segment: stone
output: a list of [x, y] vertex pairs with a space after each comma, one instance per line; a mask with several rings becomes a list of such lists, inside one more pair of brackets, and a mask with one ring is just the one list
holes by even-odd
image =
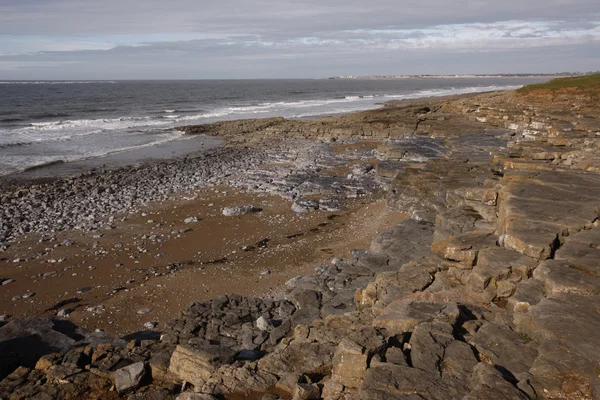
[[[77, 341], [61, 332], [55, 322], [49, 319], [41, 318], [28, 318], [26, 319], [16, 319], [9, 322], [0, 328], [0, 379], [4, 378], [19, 366], [25, 366], [29, 368], [33, 368], [40, 357], [46, 354], [69, 350]], [[17, 352], [15, 345], [19, 344]]]
[[217, 397], [214, 396], [210, 394], [201, 393], [197, 393], [185, 392], [177, 396], [176, 400], [217, 400]]
[[468, 392], [468, 385], [460, 380], [441, 376], [437, 373], [388, 363], [379, 363], [367, 370], [365, 378], [356, 398], [362, 400], [379, 400], [396, 399], [409, 400], [428, 399], [435, 400], [462, 399]]
[[169, 371], [183, 380], [191, 383], [195, 386], [200, 386], [204, 381], [208, 379], [217, 368], [222, 365], [231, 363], [234, 359], [235, 355], [235, 351], [227, 348], [214, 345], [199, 346], [195, 346], [187, 344], [178, 344], [171, 357]]
[[515, 293], [507, 300], [507, 309], [515, 313], [529, 312], [532, 306], [540, 302], [544, 296], [544, 287], [543, 283], [535, 279], [529, 279], [519, 283], [516, 288]]
[[273, 351], [258, 361], [259, 369], [268, 372], [278, 375], [283, 371], [301, 374], [316, 374], [327, 375], [331, 373], [332, 368], [333, 346], [323, 343], [300, 343], [292, 342], [285, 348]]
[[273, 324], [263, 316], [260, 316], [256, 321], [256, 327], [262, 331], [269, 331], [273, 328]]
[[433, 252], [450, 261], [456, 268], [467, 269], [472, 269], [478, 256], [479, 251], [486, 248], [495, 246], [495, 238], [490, 232], [483, 232], [473, 231], [451, 237], [447, 239], [432, 243], [431, 248]]
[[433, 280], [432, 276], [434, 269], [428, 266], [415, 262], [409, 262], [396, 271], [383, 272], [376, 275], [375, 281], [368, 283], [365, 289], [356, 291], [356, 302], [359, 309], [371, 306], [378, 304], [384, 306], [397, 299], [425, 289]]
[[401, 348], [397, 347], [390, 347], [386, 349], [385, 358], [386, 362], [398, 365], [409, 367], [406, 356]]
[[454, 339], [453, 334], [453, 327], [447, 323], [423, 323], [415, 327], [409, 342], [411, 349], [410, 356], [413, 367], [428, 371], [439, 372], [444, 358], [446, 348]]
[[57, 362], [60, 358], [60, 354], [58, 353], [51, 353], [43, 356], [37, 361], [35, 365], [35, 369], [43, 371], [45, 371]]
[[538, 354], [534, 343], [527, 337], [513, 330], [509, 326], [490, 323], [487, 323], [480, 327], [469, 343], [476, 348], [482, 361], [485, 361], [513, 375], [520, 373], [529, 371]]
[[373, 325], [381, 328], [385, 328], [390, 336], [407, 332], [412, 332], [418, 324], [425, 322], [445, 322], [451, 325], [455, 325], [460, 313], [456, 303], [448, 302], [438, 302], [409, 299], [399, 299], [386, 307], [381, 314], [373, 321]]
[[64, 308], [60, 310], [59, 310], [57, 314], [57, 317], [64, 318], [66, 318], [72, 313], [73, 309], [69, 308]]
[[262, 209], [257, 207], [251, 206], [247, 205], [249, 206], [242, 206], [224, 207], [222, 210], [222, 214], [225, 216], [238, 216], [262, 211]]
[[529, 371], [532, 376], [530, 382], [535, 391], [551, 398], [575, 398], [583, 393], [591, 394], [598, 386], [598, 368], [597, 361], [600, 357], [600, 340], [597, 333], [600, 329], [600, 323], [597, 317], [600, 295], [584, 295], [569, 293], [545, 297], [537, 304], [532, 306], [528, 313], [518, 313], [514, 315], [514, 322], [518, 330], [538, 344], [538, 354]]
[[320, 293], [314, 290], [296, 288], [286, 295], [286, 299], [292, 302], [298, 310], [309, 309], [314, 309], [318, 310], [321, 305], [321, 297]]
[[138, 362], [119, 369], [115, 371], [115, 387], [118, 393], [122, 395], [139, 387], [143, 380], [146, 376], [147, 372], [146, 364], [143, 362]]
[[302, 383], [298, 383], [295, 387], [293, 393], [292, 400], [315, 400], [320, 398], [321, 393], [319, 387], [315, 384]]
[[358, 388], [362, 382], [367, 369], [368, 354], [366, 354], [363, 347], [345, 337], [337, 347], [332, 360], [333, 368], [332, 373], [333, 379], [347, 387]]
[[484, 363], [479, 363], [474, 367], [473, 372], [470, 376], [471, 383], [471, 391], [461, 399], [465, 400], [496, 399], [501, 400], [525, 400], [530, 398], [527, 395], [514, 386], [504, 378], [500, 372], [494, 367]]
[[548, 260], [541, 263], [534, 271], [533, 276], [537, 281], [541, 282], [544, 288], [544, 292], [546, 296], [564, 293], [569, 293], [585, 295], [591, 295], [600, 293], [600, 280], [596, 279], [590, 279], [590, 274], [582, 267], [569, 261], [552, 260]]
[[144, 328], [151, 330], [156, 328], [158, 326], [158, 322], [152, 321], [150, 321], [143, 324]]
[[192, 217], [188, 217], [184, 219], [184, 223], [186, 224], [198, 222], [198, 218], [194, 216]]
[[499, 194], [499, 234], [504, 236], [504, 246], [536, 259], [544, 260], [550, 257], [558, 246], [560, 238], [571, 232], [576, 232], [591, 225], [596, 217], [596, 200], [600, 194], [600, 177], [591, 174], [574, 171], [555, 170], [532, 173], [525, 173], [518, 171], [507, 173], [501, 181], [502, 187]]

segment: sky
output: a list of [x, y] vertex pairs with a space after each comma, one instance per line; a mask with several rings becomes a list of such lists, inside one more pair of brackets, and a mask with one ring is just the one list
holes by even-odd
[[0, 0], [0, 80], [39, 79], [233, 79], [260, 78], [319, 78], [342, 75], [516, 73], [550, 73], [600, 70], [600, 0], [428, 0], [169, 0]]

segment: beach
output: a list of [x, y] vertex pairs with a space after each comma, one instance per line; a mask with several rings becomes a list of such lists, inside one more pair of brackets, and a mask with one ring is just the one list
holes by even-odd
[[[5, 363], [0, 390], [15, 399], [33, 393], [67, 397], [126, 398], [200, 396], [267, 399], [284, 398], [371, 399], [404, 398], [410, 394], [430, 399], [459, 398], [592, 398], [598, 379], [595, 373], [597, 293], [596, 271], [600, 159], [593, 154], [600, 128], [594, 96], [581, 88], [553, 92], [542, 88], [527, 92], [510, 91], [391, 101], [376, 109], [304, 120], [273, 117], [177, 126], [178, 134], [220, 145], [194, 153], [127, 166], [102, 167], [76, 176], [8, 176], [3, 178], [0, 271], [2, 278], [0, 344]], [[18, 356], [6, 346], [27, 332], [54, 350]], [[123, 374], [141, 378], [122, 381]]]

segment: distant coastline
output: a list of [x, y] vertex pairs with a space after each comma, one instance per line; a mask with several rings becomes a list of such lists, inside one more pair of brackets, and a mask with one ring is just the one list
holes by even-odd
[[593, 72], [581, 73], [571, 73], [566, 72], [562, 73], [546, 74], [541, 73], [521, 74], [464, 74], [430, 75], [426, 74], [414, 75], [343, 75], [331, 77], [327, 79], [349, 79], [368, 80], [405, 79], [418, 78], [437, 79], [460, 78], [513, 78], [517, 77], [522, 78], [548, 77], [551, 78], [566, 77], [581, 76], [591, 74]]

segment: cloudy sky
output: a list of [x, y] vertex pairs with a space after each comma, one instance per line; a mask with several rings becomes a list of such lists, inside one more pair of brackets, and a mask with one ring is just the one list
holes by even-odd
[[428, 0], [48, 0], [0, 0], [0, 79], [204, 79], [227, 78], [309, 78], [339, 75], [546, 72], [600, 70], [600, 0]]

